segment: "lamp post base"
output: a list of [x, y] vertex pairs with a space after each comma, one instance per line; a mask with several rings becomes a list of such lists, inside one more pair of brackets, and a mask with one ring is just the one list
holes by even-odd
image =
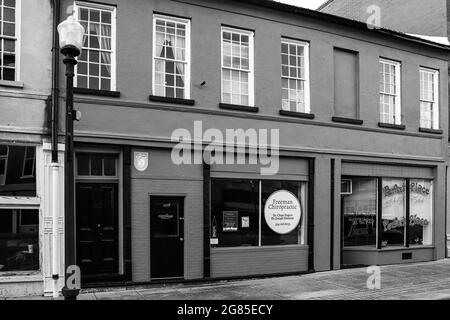
[[64, 300], [77, 300], [77, 296], [79, 295], [80, 290], [78, 289], [69, 289], [65, 287], [62, 290], [62, 295], [64, 296]]

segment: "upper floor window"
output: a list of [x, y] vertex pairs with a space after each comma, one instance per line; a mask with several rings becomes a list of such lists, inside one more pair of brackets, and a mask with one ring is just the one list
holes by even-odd
[[239, 30], [226, 27], [222, 27], [222, 103], [250, 106], [254, 106], [253, 89], [253, 40], [254, 34], [250, 31]]
[[420, 71], [420, 128], [439, 129], [439, 103], [438, 105], [439, 97], [438, 82], [439, 72], [435, 70], [421, 68]]
[[398, 62], [382, 59], [380, 61], [380, 122], [391, 124], [401, 124], [401, 85], [400, 72], [401, 64]]
[[310, 113], [309, 75], [309, 44], [305, 42], [283, 39], [281, 44], [282, 88], [282, 110], [307, 113]]
[[22, 172], [22, 178], [31, 177], [35, 176], [34, 175], [35, 165], [35, 147], [26, 147], [25, 149], [24, 156]]
[[190, 20], [158, 15], [154, 15], [153, 36], [153, 95], [173, 98], [190, 99]]
[[17, 43], [18, 38], [16, 26], [18, 22], [17, 11], [18, 0], [0, 0], [0, 80], [14, 81], [18, 80], [17, 63], [17, 52], [18, 48]]
[[75, 14], [85, 29], [85, 34], [82, 52], [78, 59], [78, 63], [76, 67], [76, 86], [82, 88], [112, 91], [116, 90], [116, 82], [115, 77], [116, 73], [115, 58], [115, 48], [116, 44], [115, 33], [115, 7], [91, 3], [75, 2]]

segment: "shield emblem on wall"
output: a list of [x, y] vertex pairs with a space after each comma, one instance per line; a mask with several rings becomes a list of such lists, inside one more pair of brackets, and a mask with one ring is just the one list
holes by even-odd
[[148, 167], [148, 153], [146, 152], [134, 152], [134, 165], [136, 169], [137, 170], [141, 172], [145, 171]]

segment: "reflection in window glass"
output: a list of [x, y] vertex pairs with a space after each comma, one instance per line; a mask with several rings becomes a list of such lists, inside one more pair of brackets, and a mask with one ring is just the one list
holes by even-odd
[[9, 271], [26, 271], [39, 269], [39, 245], [38, 241], [39, 223], [39, 210], [22, 210], [2, 209], [0, 212], [0, 272]]
[[376, 232], [377, 210], [377, 179], [367, 178], [352, 178], [352, 194], [343, 196], [343, 230], [344, 246], [348, 247], [357, 246], [376, 246]]
[[35, 147], [28, 146], [6, 145], [0, 145], [0, 196], [21, 197], [36, 197], [36, 179], [35, 175], [36, 167], [35, 161], [36, 151]]
[[240, 180], [214, 179], [211, 183], [211, 228], [212, 238], [218, 238], [218, 247], [258, 246], [259, 216], [258, 217], [259, 205], [259, 181], [255, 180]]
[[267, 199], [275, 192], [281, 190], [289, 191], [297, 197], [301, 205], [302, 210], [301, 213], [301, 219], [304, 220], [305, 211], [304, 200], [305, 190], [301, 188], [302, 183], [293, 181], [262, 181], [262, 203], [261, 207], [263, 211], [261, 214], [262, 218], [262, 245], [293, 245], [302, 243], [301, 237], [302, 235], [302, 220], [296, 229], [290, 233], [284, 235], [275, 233], [267, 224], [264, 218], [264, 210]]
[[410, 180], [410, 202], [409, 245], [432, 245], [432, 210], [433, 188], [432, 180]]
[[406, 198], [406, 180], [402, 179], [383, 179], [382, 184], [382, 240], [382, 247], [393, 246], [402, 246], [405, 244], [406, 210], [405, 202]]

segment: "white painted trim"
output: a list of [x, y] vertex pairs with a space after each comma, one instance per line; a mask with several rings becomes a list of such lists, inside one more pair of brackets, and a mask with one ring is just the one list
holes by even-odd
[[[254, 32], [252, 31], [234, 28], [229, 27], [221, 26], [221, 37], [220, 35], [221, 43], [221, 59], [220, 63], [221, 69], [221, 77], [220, 81], [221, 89], [221, 94], [220, 101], [223, 102], [223, 72], [224, 68], [231, 69], [227, 67], [224, 67], [223, 62], [223, 52], [224, 54], [223, 45], [224, 41], [223, 40], [223, 35], [224, 31], [236, 33], [249, 36], [249, 56], [248, 87], [249, 101], [248, 106], [255, 107], [254, 86]], [[241, 70], [243, 72], [245, 71]]]
[[22, 5], [21, 0], [16, 0], [16, 28], [15, 32], [16, 36], [16, 64], [15, 81], [20, 83], [21, 79], [21, 46], [22, 18]]
[[[80, 1], [75, 1], [73, 6], [74, 14], [73, 14], [76, 19], [79, 20], [79, 8], [90, 8], [102, 10], [111, 12], [111, 84], [110, 91], [117, 91], [117, 55], [116, 51], [117, 47], [117, 35], [116, 14], [117, 8], [114, 6], [110, 6], [97, 3], [93, 3]], [[77, 66], [75, 66], [74, 86], [77, 87]], [[98, 51], [100, 52], [103, 50], [99, 49]], [[101, 89], [101, 82], [100, 84], [100, 91]], [[101, 56], [100, 59], [101, 62]]]
[[[432, 124], [431, 129], [436, 129], [437, 131], [440, 127], [439, 117], [440, 113], [440, 102], [439, 104], [440, 99], [439, 82], [440, 84], [439, 78], [440, 74], [438, 70], [431, 69], [423, 67], [419, 67], [419, 73], [423, 71], [424, 72], [431, 73], [435, 76], [434, 77], [433, 87], [435, 95], [435, 98], [433, 102], [432, 115], [433, 113]], [[422, 102], [421, 98], [419, 96], [419, 109], [420, 107], [420, 102]], [[420, 82], [420, 74], [419, 76], [419, 84]], [[421, 114], [421, 110], [419, 110], [420, 112]]]
[[[153, 14], [152, 29], [152, 63], [151, 61], [152, 69], [152, 84], [151, 86], [153, 95], [156, 95], [155, 86], [155, 75], [156, 71], [155, 67], [156, 53], [156, 20], [158, 19], [178, 23], [184, 24], [186, 28], [185, 41], [186, 48], [185, 51], [186, 62], [185, 65], [185, 95], [184, 99], [191, 99], [191, 25], [191, 21], [188, 19], [181, 18], [169, 16], [158, 14]], [[176, 81], [176, 79], [173, 80]]]
[[[309, 42], [297, 40], [290, 39], [282, 37], [281, 42], [282, 43], [299, 45], [304, 47], [304, 56], [305, 78], [305, 109], [304, 113], [311, 113], [310, 92], [310, 63], [309, 56], [310, 46]], [[283, 78], [282, 74], [280, 78]], [[297, 80], [301, 80], [299, 77]], [[280, 54], [281, 56], [281, 51]]]
[[[395, 100], [396, 102], [394, 106], [394, 124], [399, 125], [401, 125], [402, 121], [401, 112], [402, 98], [401, 91], [402, 93], [401, 83], [402, 85], [401, 76], [401, 63], [397, 61], [390, 60], [382, 58], [380, 58], [379, 61], [380, 63], [384, 63], [395, 67], [395, 78], [396, 76], [395, 83], [396, 92], [395, 96], [396, 98]], [[381, 94], [381, 92], [378, 93]]]

